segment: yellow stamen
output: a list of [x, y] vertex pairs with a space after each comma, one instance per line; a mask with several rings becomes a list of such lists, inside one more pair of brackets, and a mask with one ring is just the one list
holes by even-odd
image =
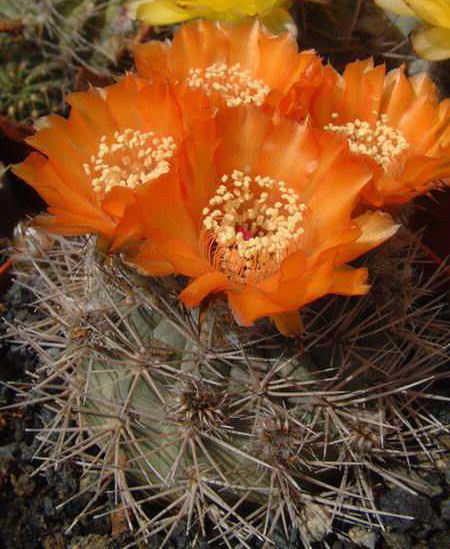
[[[326, 130], [335, 132], [347, 136], [350, 149], [353, 153], [364, 154], [370, 156], [382, 167], [385, 172], [389, 172], [392, 167], [394, 161], [410, 146], [408, 142], [401, 131], [394, 128], [389, 125], [387, 115], [383, 114], [374, 126], [368, 122], [357, 119], [352, 122], [340, 125], [330, 123], [324, 127]], [[332, 113], [332, 118], [335, 119], [339, 116], [338, 113]]]
[[102, 199], [112, 188], [117, 186], [134, 189], [151, 181], [170, 171], [169, 159], [173, 157], [176, 146], [174, 138], [170, 136], [159, 137], [152, 131], [145, 132], [131, 129], [127, 129], [122, 132], [116, 131], [113, 136], [113, 141], [107, 142], [107, 136], [102, 135], [98, 149], [97, 154], [91, 156], [90, 162], [83, 165], [84, 172], [91, 180], [92, 186]]
[[295, 191], [287, 187], [285, 182], [258, 175], [253, 177], [235, 169], [230, 176], [224, 175], [216, 192], [203, 212], [203, 224], [208, 248], [207, 252], [215, 266], [226, 273], [232, 280], [242, 283], [261, 280], [277, 271], [281, 262], [288, 254], [297, 249], [300, 236], [304, 233], [303, 222], [303, 212], [307, 209]]
[[192, 88], [201, 88], [209, 94], [216, 92], [220, 94], [225, 100], [227, 106], [232, 107], [244, 104], [254, 104], [261, 107], [270, 90], [261, 79], [253, 79], [248, 70], [241, 70], [240, 63], [230, 66], [216, 63], [209, 66], [205, 69], [195, 68], [190, 69], [187, 81], [188, 86]]

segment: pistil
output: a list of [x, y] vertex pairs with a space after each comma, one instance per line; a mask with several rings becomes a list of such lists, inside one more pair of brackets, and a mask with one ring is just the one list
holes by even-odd
[[225, 271], [230, 278], [238, 282], [258, 281], [276, 272], [282, 260], [298, 246], [299, 239], [304, 232], [303, 221], [306, 205], [302, 203], [298, 194], [283, 181], [279, 181], [270, 177], [258, 175], [253, 177], [235, 169], [231, 175], [224, 175], [216, 192], [203, 212], [203, 225], [207, 238], [208, 253], [215, 267]]

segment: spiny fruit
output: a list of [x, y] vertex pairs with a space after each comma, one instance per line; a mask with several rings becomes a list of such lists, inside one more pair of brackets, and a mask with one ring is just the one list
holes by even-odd
[[[265, 320], [250, 328], [238, 328], [223, 303], [216, 301], [200, 314], [185, 309], [176, 298], [183, 281], [177, 278], [149, 279], [139, 275], [117, 257], [102, 257], [91, 238], [54, 238], [51, 243], [25, 229], [15, 260], [17, 283], [33, 290], [36, 319], [30, 324], [18, 322], [8, 328], [11, 338], [36, 350], [41, 360], [25, 402], [42, 403], [52, 411], [51, 418], [39, 431], [41, 471], [74, 461], [82, 469], [83, 494], [90, 492], [90, 499], [69, 529], [82, 517], [121, 512], [137, 541], [156, 537], [164, 547], [181, 524], [194, 547], [202, 540], [229, 547], [273, 546], [278, 536], [290, 537], [295, 530], [307, 547], [347, 521], [382, 527], [385, 513], [377, 510], [374, 486], [382, 481], [399, 485], [412, 493], [425, 484], [410, 473], [420, 466], [432, 466], [440, 451], [439, 435], [444, 427], [425, 406], [433, 397], [429, 389], [446, 360], [445, 341], [448, 325], [442, 317], [442, 303], [433, 293], [440, 276], [421, 277], [421, 256], [406, 232], [367, 258], [377, 276], [373, 292], [361, 298], [327, 297], [304, 309], [305, 332], [302, 341], [283, 338]], [[98, 511], [106, 493], [111, 493], [113, 505]]]

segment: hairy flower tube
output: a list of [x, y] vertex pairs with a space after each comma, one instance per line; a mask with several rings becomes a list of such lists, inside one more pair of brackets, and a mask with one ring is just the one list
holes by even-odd
[[187, 306], [195, 307], [210, 294], [225, 293], [237, 322], [248, 326], [261, 317], [270, 316], [283, 334], [289, 335], [300, 332], [298, 308], [328, 293], [358, 295], [368, 292], [367, 269], [347, 266], [349, 261], [380, 244], [395, 233], [398, 228], [388, 214], [367, 212], [353, 220], [352, 215], [360, 193], [372, 175], [364, 160], [350, 153], [347, 142], [332, 134], [285, 120], [276, 123], [272, 117], [255, 107], [237, 107], [216, 114], [216, 143], [193, 136], [194, 145], [187, 144], [191, 181], [185, 188], [177, 178], [168, 176], [164, 182], [157, 182], [142, 193], [139, 203], [126, 214], [132, 219], [137, 215], [141, 216], [147, 241], [132, 259], [139, 269], [150, 275], [177, 273], [192, 278], [180, 297]]
[[[150, 81], [128, 75], [115, 84], [102, 90], [92, 88], [88, 91], [70, 95], [67, 100], [72, 108], [68, 120], [58, 116], [47, 117], [43, 128], [27, 141], [39, 152], [34, 152], [22, 163], [14, 167], [15, 173], [33, 186], [49, 205], [48, 215], [40, 216], [38, 221], [54, 233], [71, 234], [95, 233], [111, 240], [127, 205], [135, 201], [136, 191], [152, 184], [167, 173], [177, 174], [179, 159], [179, 144], [185, 132], [184, 121], [174, 92], [167, 83], [157, 79]], [[185, 98], [185, 105], [189, 107], [189, 99]], [[121, 234], [122, 241], [127, 239]]]
[[241, 105], [263, 106], [267, 103], [277, 103], [297, 81], [319, 81], [324, 70], [320, 59], [312, 50], [299, 53], [295, 39], [288, 32], [281, 36], [276, 36], [270, 33], [258, 22], [238, 24], [222, 24], [200, 21], [181, 26], [171, 42], [154, 41], [137, 46], [135, 53], [136, 66], [140, 77], [152, 77], [155, 73], [178, 85], [194, 90], [202, 90], [216, 107], [235, 107]]
[[375, 0], [378, 5], [384, 9], [400, 15], [411, 16], [421, 19], [426, 24], [416, 31], [412, 39], [414, 48], [420, 56], [431, 61], [437, 61], [450, 58], [450, 2], [447, 0]]
[[439, 102], [437, 89], [428, 76], [423, 74], [408, 78], [402, 68], [386, 73], [385, 65], [375, 66], [371, 59], [349, 63], [342, 76], [329, 66], [317, 87], [303, 90], [302, 83], [297, 84], [283, 100], [280, 106], [282, 113], [299, 121], [308, 115], [316, 126], [346, 139], [352, 152], [371, 160], [374, 175], [372, 183], [364, 189], [364, 198], [369, 204], [378, 207], [388, 204], [407, 202], [414, 197], [442, 185], [443, 181], [450, 177], [450, 99]]

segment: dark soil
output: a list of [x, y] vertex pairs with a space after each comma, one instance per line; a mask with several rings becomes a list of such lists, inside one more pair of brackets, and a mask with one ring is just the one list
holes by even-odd
[[[70, 464], [63, 466], [57, 471], [51, 471], [46, 474], [33, 476], [33, 472], [40, 463], [32, 458], [40, 444], [28, 430], [39, 428], [43, 415], [50, 413], [40, 406], [9, 408], [0, 413], [0, 547], [7, 549], [14, 547], [22, 549], [57, 549], [81, 547], [98, 548], [122, 547], [121, 543], [109, 543], [111, 526], [108, 520], [99, 520], [76, 525], [67, 537], [64, 532], [86, 503], [81, 497], [60, 510], [57, 506], [63, 501], [79, 491], [79, 474], [76, 468]], [[13, 391], [5, 386], [3, 382], [28, 382], [26, 371], [32, 371], [37, 361], [33, 353], [21, 347], [2, 342], [0, 349], [1, 364], [0, 375], [0, 406], [7, 406], [20, 403], [20, 397]], [[3, 305], [8, 309], [2, 316], [8, 321], [18, 317], [23, 320], [34, 313], [23, 304], [30, 300], [27, 292], [14, 286], [4, 298]]]

